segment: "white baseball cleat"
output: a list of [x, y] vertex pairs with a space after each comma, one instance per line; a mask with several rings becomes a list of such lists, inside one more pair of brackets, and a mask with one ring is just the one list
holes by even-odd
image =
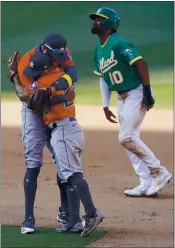
[[31, 217], [28, 217], [23, 223], [22, 227], [21, 228], [21, 234], [34, 234], [34, 231], [35, 219]]
[[135, 197], [147, 196], [146, 195], [147, 190], [148, 192], [149, 186], [144, 187], [143, 185], [138, 185], [140, 186], [135, 187], [137, 188], [125, 190], [124, 193], [126, 196]]
[[169, 183], [172, 178], [172, 174], [166, 169], [162, 169], [160, 174], [158, 176], [154, 177], [152, 181], [151, 186], [146, 193], [147, 196], [150, 196], [160, 192], [164, 187], [167, 183]]
[[21, 234], [34, 234], [34, 228], [22, 227], [21, 230]]

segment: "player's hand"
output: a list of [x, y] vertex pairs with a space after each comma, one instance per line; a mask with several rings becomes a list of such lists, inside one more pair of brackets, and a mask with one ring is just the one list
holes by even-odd
[[147, 111], [149, 111], [152, 107], [153, 109], [154, 104], [147, 106], [145, 105], [144, 100], [143, 98], [141, 105], [142, 108], [146, 107]]
[[19, 51], [14, 51], [12, 55], [9, 58], [7, 63], [8, 73], [8, 78], [9, 78], [11, 82], [13, 82], [13, 78], [18, 72], [18, 64], [20, 60], [20, 55]]
[[152, 108], [153, 108], [154, 105], [150, 105], [148, 106], [147, 107], [147, 111], [148, 111]]
[[65, 97], [66, 95], [66, 100], [67, 102], [74, 101], [75, 97], [75, 93], [74, 88], [70, 87], [72, 88], [69, 88], [66, 92]]
[[112, 112], [113, 111], [110, 111], [108, 107], [104, 107], [103, 109], [107, 120], [113, 123], [119, 123], [115, 120], [113, 120], [117, 118], [116, 117]]
[[147, 109], [148, 112], [154, 105], [155, 101], [152, 95], [151, 89], [150, 85], [143, 85], [143, 102]]

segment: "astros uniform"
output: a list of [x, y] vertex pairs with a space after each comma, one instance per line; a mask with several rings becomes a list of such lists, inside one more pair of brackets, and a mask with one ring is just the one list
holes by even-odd
[[[46, 133], [46, 128], [42, 118], [29, 109], [28, 110], [27, 105], [24, 101], [22, 104], [22, 134], [24, 146], [25, 162], [27, 167], [30, 168], [41, 166], [43, 162], [43, 149], [46, 143], [47, 134]], [[35, 48], [25, 54], [21, 59], [18, 65], [18, 74], [21, 82], [25, 88], [26, 92], [30, 95], [39, 87], [44, 87], [46, 86], [42, 81], [42, 77], [40, 84], [40, 79], [36, 82], [34, 81], [23, 73], [25, 68], [30, 64], [30, 60], [31, 56], [35, 54], [36, 50]], [[48, 80], [52, 79], [52, 84], [59, 77], [64, 74], [64, 67], [75, 64], [72, 60], [66, 60], [60, 68], [56, 67], [50, 68], [45, 71], [43, 75], [48, 74]], [[52, 153], [52, 148], [47, 147]], [[67, 54], [70, 54], [70, 52], [67, 48]]]
[[122, 145], [125, 142], [129, 142], [130, 148], [130, 152], [128, 149], [127, 152], [132, 164], [136, 172], [140, 177], [141, 183], [146, 184], [147, 180], [151, 180], [150, 172], [148, 168], [151, 167], [156, 168], [160, 168], [160, 162], [155, 156], [149, 148], [140, 140], [140, 126], [142, 122], [146, 112], [146, 108], [142, 107], [143, 93], [142, 85], [135, 66], [133, 66], [134, 63], [142, 58], [142, 57], [137, 50], [132, 44], [122, 37], [117, 33], [110, 35], [104, 45], [101, 45], [100, 42], [97, 44], [94, 55], [94, 73], [102, 78], [100, 83], [107, 84], [108, 90], [117, 92], [118, 104], [118, 116], [120, 123], [120, 127], [119, 140]]
[[[82, 172], [82, 155], [84, 147], [84, 135], [82, 130], [80, 126], [75, 118], [75, 106], [73, 101], [67, 103], [62, 103], [51, 106], [51, 111], [43, 116], [44, 124], [48, 126], [52, 129], [51, 138], [51, 145], [53, 149], [56, 156], [58, 173], [61, 180], [66, 182], [69, 177], [76, 172]], [[49, 74], [40, 77], [39, 81], [41, 86], [50, 87], [54, 82]], [[61, 90], [56, 91], [56, 95], [62, 95], [64, 92]], [[59, 72], [56, 72], [51, 74], [54, 79], [57, 74], [59, 79]]]

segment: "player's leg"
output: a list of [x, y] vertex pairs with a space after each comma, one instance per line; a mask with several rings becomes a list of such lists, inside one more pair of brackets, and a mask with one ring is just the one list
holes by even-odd
[[82, 169], [81, 163], [82, 165], [82, 154], [84, 147], [84, 135], [79, 124], [75, 121], [60, 127], [57, 127], [55, 131], [53, 131], [51, 140], [51, 144], [57, 157], [59, 157], [60, 169], [64, 177], [74, 188], [79, 196], [82, 203], [84, 207], [86, 214], [86, 223], [81, 236], [86, 236], [92, 232], [102, 220], [104, 218], [102, 213], [99, 211], [97, 211], [92, 200], [92, 199], [88, 184], [83, 176]]
[[[126, 190], [124, 191], [125, 195], [130, 196], [140, 196], [145, 195], [145, 191], [146, 193], [150, 187], [152, 180], [152, 176], [150, 175], [150, 171], [148, 167], [146, 165], [140, 158], [130, 151], [128, 150], [126, 150], [132, 165], [135, 171], [139, 178], [140, 182], [139, 186], [135, 187], [136, 188]], [[138, 131], [137, 135], [140, 136], [140, 128], [138, 128], [137, 133]]]
[[[67, 142], [65, 142], [64, 132], [66, 131], [66, 133], [68, 132], [67, 127], [65, 131], [63, 125], [61, 125], [55, 129], [52, 133], [51, 144], [53, 148], [55, 155], [55, 157], [57, 169], [61, 184], [64, 185], [65, 190], [66, 188], [66, 192], [68, 203], [68, 218], [69, 216], [68, 223], [67, 222], [65, 226], [60, 227], [55, 230], [58, 232], [65, 232], [69, 231], [74, 227], [78, 226], [78, 227], [82, 232], [82, 227], [80, 215], [80, 199], [76, 192], [72, 186], [72, 185], [68, 183], [64, 176], [65, 173], [69, 173], [69, 162], [67, 156], [67, 152], [66, 148]], [[59, 122], [63, 124], [67, 120], [63, 120]], [[69, 125], [69, 120], [68, 122]]]
[[35, 218], [34, 215], [34, 203], [36, 194], [37, 186], [37, 179], [40, 172], [40, 168], [43, 162], [43, 149], [45, 145], [46, 139], [45, 129], [43, 122], [41, 118], [35, 114], [24, 105], [22, 107], [22, 135], [24, 146], [25, 161], [26, 167], [26, 171], [24, 179], [24, 183], [25, 205], [25, 219], [23, 225], [21, 229], [21, 233], [25, 234], [30, 233], [34, 233]]
[[[58, 213], [57, 218], [58, 222], [65, 223], [68, 221], [68, 203], [66, 189], [65, 185], [61, 183], [60, 177], [59, 176], [57, 172], [56, 177], [56, 179], [60, 194], [61, 205], [62, 206], [58, 207]], [[47, 137], [46, 146], [50, 153], [51, 153], [51, 157], [54, 164], [56, 165], [56, 160], [54, 152], [52, 146], [50, 144], [51, 134], [51, 130], [49, 127], [47, 130]]]
[[148, 190], [150, 187], [152, 182], [152, 178], [150, 174], [150, 170], [149, 169], [142, 160], [139, 159], [136, 155], [131, 152], [127, 150], [127, 155], [128, 153], [129, 158], [134, 169], [139, 178], [140, 184], [136, 187], [132, 189], [126, 189], [124, 192], [125, 195], [128, 196], [141, 196], [145, 195]]
[[79, 233], [83, 230], [82, 221], [80, 217], [80, 199], [76, 191], [72, 185], [66, 181], [66, 183], [63, 179], [62, 184], [63, 184], [66, 191], [68, 203], [69, 211], [68, 217], [69, 217], [67, 222], [62, 226], [57, 228], [56, 231], [60, 233], [66, 232], [70, 232]]
[[65, 184], [63, 182], [62, 184], [59, 176], [57, 172], [56, 178], [57, 180], [57, 184], [59, 188], [60, 194], [60, 198], [61, 204], [59, 208], [58, 209], [57, 221], [62, 223], [65, 224], [68, 222], [69, 216], [69, 211], [67, 195], [67, 188]]
[[[65, 210], [66, 208], [66, 211], [64, 215], [64, 218], [65, 222], [62, 221], [63, 225], [64, 224], [66, 225], [56, 229], [57, 232], [64, 232], [69, 231], [70, 227], [72, 227], [76, 225], [76, 229], [75, 226], [73, 230], [75, 232], [79, 232], [81, 227], [82, 227], [81, 223], [80, 212], [80, 199], [76, 191], [72, 186], [72, 185], [67, 182], [67, 180], [65, 180], [61, 170], [60, 169], [60, 165], [56, 155], [55, 158], [57, 170], [57, 180], [59, 180], [60, 188], [65, 191], [63, 193], [62, 191], [61, 197], [65, 197], [67, 205], [62, 205]], [[63, 198], [62, 203], [62, 204], [66, 202], [65, 201]], [[75, 224], [79, 223], [78, 224], [78, 225]]]
[[143, 91], [141, 86], [136, 89], [129, 92], [127, 97], [125, 100], [122, 113], [121, 112], [122, 124], [119, 136], [120, 143], [128, 150], [133, 153], [144, 162], [151, 172], [152, 175], [156, 177], [157, 175], [157, 190], [153, 193], [155, 193], [162, 189], [169, 179], [170, 179], [171, 175], [168, 171], [166, 171], [161, 167], [160, 162], [155, 156], [153, 152], [141, 141], [139, 135], [138, 136], [138, 131], [142, 122], [146, 112], [146, 108], [142, 107], [141, 107], [143, 96]]
[[[132, 190], [126, 190], [123, 192], [127, 195], [134, 196], [141, 196], [150, 186], [152, 179], [151, 174], [150, 176], [150, 171], [143, 161], [140, 158], [130, 151], [126, 149], [126, 151], [128, 155], [134, 170], [139, 177], [140, 181], [140, 185]], [[118, 95], [118, 117], [120, 124], [120, 133], [124, 133], [125, 128], [124, 123], [124, 118], [123, 113], [125, 101], [127, 96], [125, 95]], [[137, 134], [138, 137], [140, 134], [140, 128], [139, 128], [135, 131]]]

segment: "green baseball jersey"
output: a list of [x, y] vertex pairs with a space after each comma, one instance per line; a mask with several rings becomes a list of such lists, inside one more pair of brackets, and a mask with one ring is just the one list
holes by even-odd
[[113, 33], [115, 34], [110, 35], [107, 41], [102, 46], [99, 41], [96, 47], [94, 55], [94, 73], [99, 76], [103, 77], [107, 84], [110, 91], [118, 91], [116, 92], [131, 90], [137, 88], [141, 83], [140, 79], [135, 66], [131, 66], [138, 60], [143, 58], [141, 56], [135, 47], [129, 42], [117, 33]]

